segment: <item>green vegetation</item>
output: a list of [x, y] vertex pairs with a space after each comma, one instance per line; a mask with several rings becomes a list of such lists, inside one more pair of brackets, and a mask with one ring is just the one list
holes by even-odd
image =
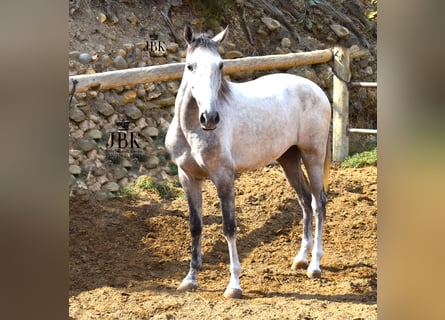
[[376, 147], [372, 149], [372, 150], [354, 154], [350, 156], [349, 156], [343, 161], [342, 166], [342, 167], [347, 168], [357, 168], [367, 166], [373, 166], [377, 165], [377, 149]]
[[124, 187], [122, 191], [119, 196], [121, 197], [138, 198], [142, 198], [144, 192], [155, 193], [159, 195], [162, 199], [167, 200], [172, 200], [176, 198], [181, 197], [183, 194], [180, 184], [178, 180], [170, 180], [163, 182], [158, 182], [154, 180], [149, 176], [143, 176], [139, 177], [134, 183]]

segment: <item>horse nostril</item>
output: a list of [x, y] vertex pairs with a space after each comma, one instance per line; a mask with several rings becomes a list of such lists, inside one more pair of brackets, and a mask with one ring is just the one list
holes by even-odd
[[204, 125], [206, 122], [206, 118], [204, 114], [205, 113], [201, 113], [199, 120], [200, 120], [200, 124]]
[[219, 123], [220, 119], [218, 111], [217, 113], [216, 111], [215, 124]]

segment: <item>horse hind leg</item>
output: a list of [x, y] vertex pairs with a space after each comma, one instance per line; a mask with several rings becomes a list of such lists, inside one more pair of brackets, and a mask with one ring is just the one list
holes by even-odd
[[202, 181], [197, 179], [192, 178], [185, 174], [186, 173], [179, 168], [179, 178], [186, 196], [189, 208], [190, 231], [191, 235], [191, 255], [190, 268], [188, 273], [177, 289], [179, 291], [188, 291], [196, 289], [198, 287], [197, 276], [198, 270], [200, 270], [202, 265], [201, 248], [202, 218]]
[[299, 149], [295, 146], [293, 146], [277, 160], [280, 164], [288, 181], [298, 195], [298, 201], [303, 213], [303, 231], [300, 249], [294, 259], [291, 268], [293, 270], [300, 268], [306, 268], [309, 266], [307, 257], [312, 248], [312, 216], [313, 212], [311, 204], [311, 194], [309, 190], [307, 180], [301, 169], [301, 154]]
[[326, 204], [327, 200], [324, 188], [324, 173], [326, 170], [324, 152], [315, 151], [307, 152], [308, 151], [302, 153], [303, 162], [307, 171], [310, 183], [311, 201], [311, 205], [315, 218], [315, 226], [314, 243], [311, 260], [307, 270], [308, 277], [318, 278], [321, 277], [320, 262], [323, 255], [322, 236], [323, 226], [326, 214]]

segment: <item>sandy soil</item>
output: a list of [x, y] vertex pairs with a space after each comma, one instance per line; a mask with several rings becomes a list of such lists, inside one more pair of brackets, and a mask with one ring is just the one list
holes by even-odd
[[304, 270], [292, 271], [290, 267], [301, 241], [301, 211], [297, 203], [295, 194], [286, 181], [279, 166], [271, 165], [259, 170], [242, 174], [237, 180], [236, 206], [238, 227], [238, 249], [243, 269], [241, 277], [243, 296], [240, 300], [225, 299], [222, 294], [229, 280], [229, 264], [227, 246], [223, 237], [217, 197], [214, 186], [206, 182], [203, 195], [204, 201], [203, 268], [199, 275], [199, 288], [194, 292], [180, 293], [175, 290], [188, 270], [190, 245], [186, 204], [184, 197], [171, 201], [162, 200], [155, 194], [145, 194], [142, 200], [122, 199], [100, 202], [70, 199], [69, 266], [69, 314], [71, 319], [308, 319], [377, 319], [377, 167], [347, 169], [334, 166], [331, 171], [326, 222], [324, 232], [324, 256], [321, 263], [322, 279], [308, 279]]

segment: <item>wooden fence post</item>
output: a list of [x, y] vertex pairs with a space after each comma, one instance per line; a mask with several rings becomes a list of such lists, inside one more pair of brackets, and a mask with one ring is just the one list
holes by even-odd
[[351, 75], [350, 70], [350, 54], [349, 49], [337, 45], [334, 49], [334, 65], [333, 88], [333, 127], [332, 160], [338, 162], [343, 161], [349, 152], [349, 139], [347, 135], [347, 128], [349, 120], [349, 96], [348, 83], [350, 80]]

